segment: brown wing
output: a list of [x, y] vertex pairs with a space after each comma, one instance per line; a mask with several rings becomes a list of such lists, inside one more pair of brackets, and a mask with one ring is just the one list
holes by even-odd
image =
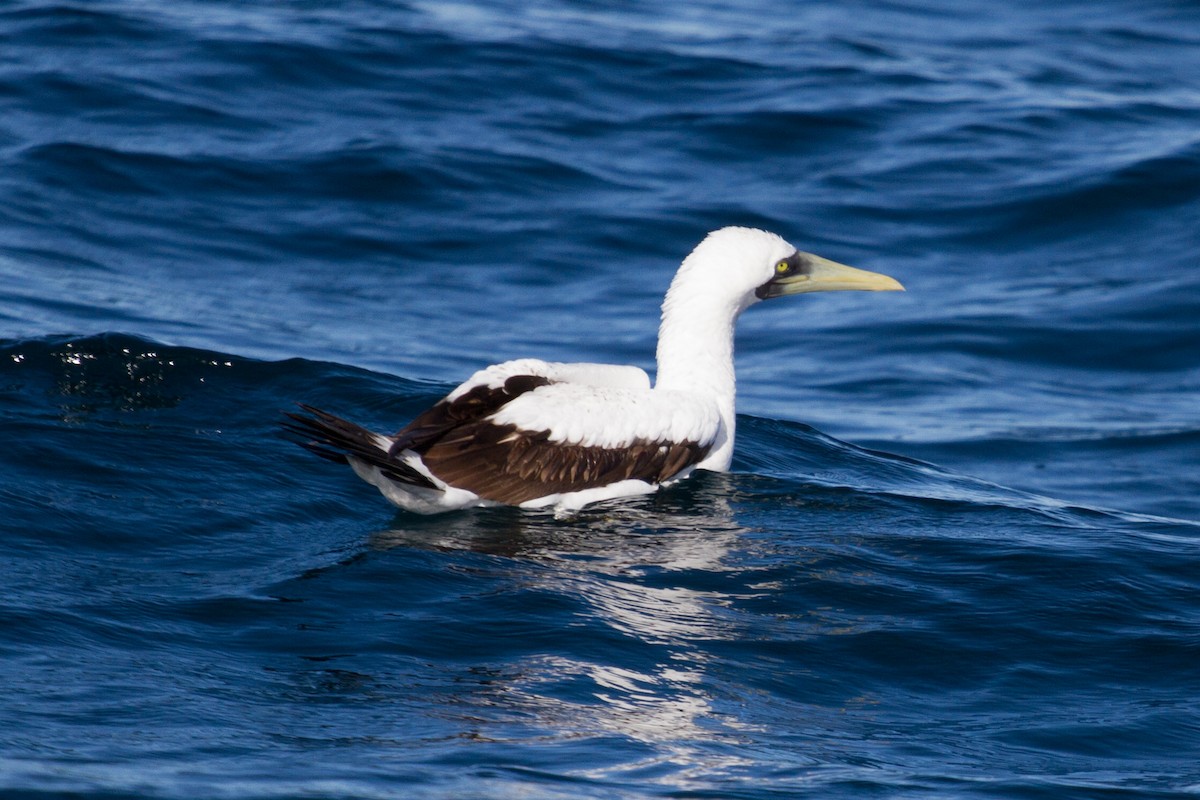
[[483, 419], [520, 394], [550, 383], [548, 379], [538, 376], [522, 375], [510, 377], [501, 387], [476, 386], [453, 401], [444, 399], [423, 413], [397, 434], [394, 444], [386, 451], [380, 446], [379, 437], [361, 426], [305, 404], [299, 404], [304, 414], [286, 413], [283, 428], [301, 438], [297, 443], [319, 456], [344, 465], [350, 456], [378, 468], [384, 476], [399, 482], [435, 489], [437, 485], [396, 455], [408, 449], [421, 453], [447, 434], [467, 424]]
[[454, 430], [487, 417], [518, 396], [541, 386], [549, 385], [551, 381], [545, 377], [530, 375], [511, 376], [500, 386], [492, 387], [485, 385], [477, 386], [452, 401], [443, 399], [421, 414], [396, 434], [395, 443], [390, 450], [390, 454], [394, 455], [404, 450], [411, 450], [423, 454], [438, 441]]
[[450, 485], [469, 490], [487, 500], [514, 505], [548, 495], [599, 487], [627, 479], [639, 479], [657, 485], [705, 458], [711, 447], [693, 442], [663, 442], [637, 441], [623, 448], [604, 448], [562, 444], [551, 441], [547, 432], [527, 432], [510, 425], [496, 425], [483, 419], [458, 426], [446, 432], [422, 454], [423, 463], [436, 476]]

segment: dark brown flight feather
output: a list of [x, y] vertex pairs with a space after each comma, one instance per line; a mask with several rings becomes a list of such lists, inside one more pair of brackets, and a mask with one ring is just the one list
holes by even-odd
[[483, 498], [513, 505], [549, 495], [605, 486], [622, 480], [637, 479], [654, 484], [661, 483], [704, 458], [711, 446], [690, 442], [658, 442], [636, 441], [623, 448], [607, 448], [551, 442], [548, 431], [533, 432], [520, 430], [512, 425], [499, 425], [483, 421], [459, 427], [421, 455], [430, 471], [448, 484], [469, 490]]
[[311, 406], [298, 404], [309, 416], [291, 413], [284, 413], [288, 420], [281, 424], [284, 429], [301, 437], [300, 445], [314, 454], [336, 463], [348, 464], [348, 455], [379, 468], [382, 474], [397, 481], [431, 489], [439, 488], [432, 481], [404, 462], [391, 457], [379, 447], [372, 432], [352, 422], [340, 418]]

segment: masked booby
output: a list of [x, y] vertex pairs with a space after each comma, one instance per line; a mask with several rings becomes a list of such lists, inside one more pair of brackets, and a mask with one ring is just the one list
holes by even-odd
[[793, 294], [837, 290], [904, 290], [900, 283], [888, 276], [842, 265], [797, 249], [774, 233], [730, 226], [711, 233], [684, 259], [663, 301], [657, 352], [657, 381], [653, 387], [646, 372], [634, 366], [514, 360], [480, 370], [392, 437], [377, 433], [308, 405], [299, 405], [304, 414], [287, 414], [286, 429], [302, 437], [299, 443], [317, 455], [349, 466], [394, 504], [413, 513], [430, 514], [478, 506], [507, 505], [574, 509], [599, 500], [647, 493], [683, 479], [697, 469], [727, 471], [732, 460], [735, 426], [734, 324], [743, 311], [761, 301]]

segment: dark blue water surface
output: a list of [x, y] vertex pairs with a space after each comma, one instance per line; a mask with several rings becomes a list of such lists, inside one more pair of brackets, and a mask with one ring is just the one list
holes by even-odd
[[[1162, 798], [1200, 795], [1200, 5], [1165, 0], [1034, 3], [862, 0], [844, 3], [454, 2], [14, 1], [0, 5], [0, 793], [7, 797], [278, 798]], [[703, 475], [653, 497], [590, 508], [572, 518], [502, 509], [423, 518], [398, 513], [350, 472], [310, 457], [278, 435], [279, 411], [303, 400], [392, 431], [480, 365], [518, 356], [652, 365], [659, 300], [679, 260], [708, 230], [733, 223], [766, 227], [819, 254], [898, 277], [907, 295], [819, 294], [753, 308], [739, 330], [739, 449], [731, 475]]]

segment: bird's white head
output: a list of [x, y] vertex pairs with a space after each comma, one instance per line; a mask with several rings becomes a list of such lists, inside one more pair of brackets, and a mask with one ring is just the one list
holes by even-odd
[[721, 420], [720, 434], [702, 468], [727, 469], [732, 455], [735, 424], [733, 346], [735, 322], [742, 311], [759, 301], [791, 294], [832, 290], [903, 290], [901, 284], [887, 276], [845, 266], [811, 254], [802, 252], [777, 235], [757, 229], [730, 227], [711, 232], [684, 260], [664, 300], [657, 355], [658, 367], [656, 389], [683, 391], [713, 398]]
[[900, 283], [885, 275], [849, 267], [797, 249], [778, 235], [762, 230], [740, 227], [726, 227], [710, 233], [683, 262], [672, 284], [670, 293], [688, 298], [688, 302], [697, 302], [702, 295], [732, 307], [736, 314], [758, 301], [786, 295], [830, 290], [904, 290]]

